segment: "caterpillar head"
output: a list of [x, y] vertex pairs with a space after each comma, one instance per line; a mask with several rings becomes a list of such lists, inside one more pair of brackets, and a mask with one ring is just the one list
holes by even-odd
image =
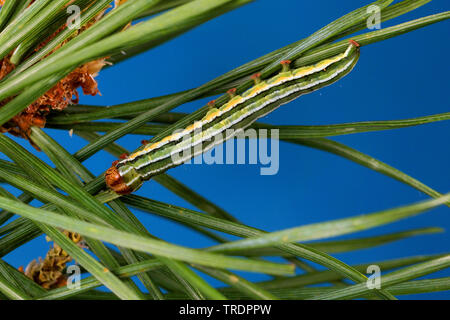
[[128, 165], [124, 165], [119, 168], [115, 165], [112, 165], [105, 173], [105, 180], [106, 184], [110, 189], [119, 194], [124, 195], [131, 193], [140, 188], [143, 182], [141, 177], [132, 166]]

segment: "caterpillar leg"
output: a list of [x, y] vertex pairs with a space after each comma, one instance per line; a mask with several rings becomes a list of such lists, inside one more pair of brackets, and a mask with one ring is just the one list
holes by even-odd
[[351, 40], [350, 38], [349, 43], [358, 48], [361, 46], [359, 43], [352, 39]]

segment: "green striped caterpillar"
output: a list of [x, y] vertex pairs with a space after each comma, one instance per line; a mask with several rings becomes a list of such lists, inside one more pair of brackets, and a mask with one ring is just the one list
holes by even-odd
[[[351, 71], [359, 59], [359, 44], [351, 39], [350, 43], [345, 52], [321, 61], [313, 65], [291, 70], [289, 66], [290, 61], [282, 61], [282, 72], [266, 80], [262, 81], [259, 74], [253, 76], [255, 85], [240, 95], [235, 94], [236, 89], [229, 90], [230, 100], [218, 108], [212, 101], [210, 104], [210, 109], [202, 119], [190, 125], [183, 130], [168, 136], [155, 143], [149, 144], [123, 159], [114, 163], [105, 173], [107, 186], [119, 194], [128, 194], [138, 189], [144, 181], [209, 150], [224, 141], [234, 136], [237, 130], [244, 129], [260, 118], [271, 112], [280, 106], [289, 102], [304, 94], [309, 93], [336, 82]], [[187, 155], [174, 162], [174, 156], [185, 152], [189, 151]], [[212, 136], [223, 135], [224, 139], [211, 141]]]

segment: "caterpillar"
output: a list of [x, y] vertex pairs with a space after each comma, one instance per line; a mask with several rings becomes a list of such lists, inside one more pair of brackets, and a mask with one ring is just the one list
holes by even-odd
[[[251, 77], [255, 81], [255, 85], [240, 95], [236, 95], [236, 88], [228, 91], [230, 97], [229, 101], [219, 107], [213, 101], [209, 103], [210, 109], [204, 117], [180, 131], [151, 144], [147, 144], [129, 156], [123, 156], [121, 161], [115, 161], [105, 174], [105, 180], [108, 187], [119, 194], [128, 194], [138, 189], [144, 181], [184, 162], [210, 149], [235, 135], [237, 130], [244, 129], [263, 116], [304, 94], [309, 93], [336, 82], [350, 72], [356, 64], [359, 58], [359, 44], [351, 39], [349, 45], [344, 52], [310, 66], [306, 66], [291, 70], [289, 65], [291, 61], [285, 60], [281, 62], [282, 68], [281, 72], [265, 81], [261, 80], [259, 72]], [[173, 155], [178, 155], [187, 151], [187, 155], [174, 162]], [[211, 141], [212, 137], [222, 134], [224, 139]]]

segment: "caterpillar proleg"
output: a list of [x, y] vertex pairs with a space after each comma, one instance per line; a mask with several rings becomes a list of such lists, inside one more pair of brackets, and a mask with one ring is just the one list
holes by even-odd
[[[107, 171], [105, 175], [107, 186], [119, 194], [128, 194], [138, 189], [144, 181], [186, 161], [211, 148], [234, 135], [227, 132], [235, 132], [239, 129], [244, 129], [260, 118], [271, 112], [282, 105], [287, 103], [304, 94], [309, 93], [336, 82], [351, 71], [359, 59], [359, 44], [350, 39], [350, 44], [344, 52], [310, 66], [306, 66], [290, 70], [289, 65], [290, 61], [282, 61], [282, 72], [266, 80], [261, 80], [259, 74], [253, 76], [255, 85], [240, 95], [235, 94], [235, 90], [229, 90], [230, 100], [221, 106], [217, 106], [211, 101], [209, 111], [201, 120], [194, 123], [179, 132], [172, 134], [133, 153], [124, 159], [115, 162]], [[211, 141], [211, 138], [221, 133], [225, 138], [221, 141]], [[174, 155], [183, 154], [186, 150], [188, 155], [184, 157], [180, 157], [178, 161], [174, 161]]]

